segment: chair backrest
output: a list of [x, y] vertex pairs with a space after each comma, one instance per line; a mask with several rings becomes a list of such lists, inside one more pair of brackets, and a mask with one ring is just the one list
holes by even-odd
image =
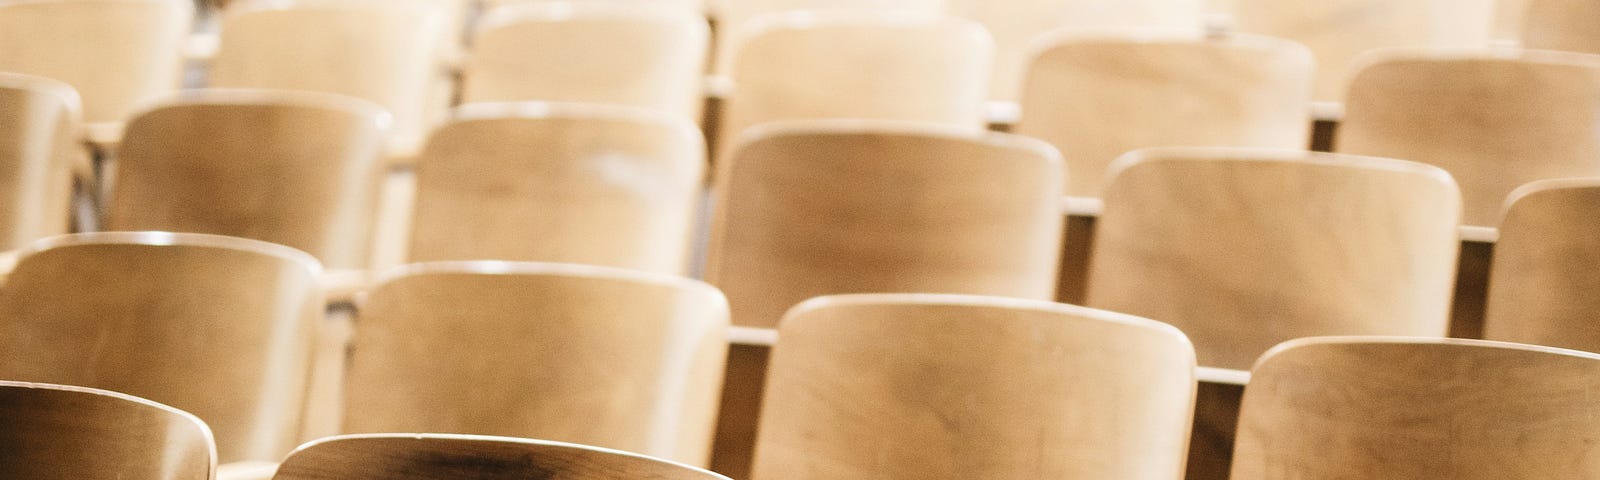
[[1600, 291], [1600, 279], [1595, 274], [1594, 265], [1600, 261], [1600, 178], [1546, 180], [1525, 185], [1511, 195], [1494, 249], [1485, 321], [1485, 339], [1500, 340], [1600, 352], [1600, 322], [1594, 322], [1595, 311], [1600, 311], [1600, 301], [1593, 292]]
[[980, 130], [984, 127], [989, 66], [994, 46], [981, 25], [967, 20], [929, 16], [790, 13], [762, 17], [732, 34], [742, 36], [732, 69], [734, 92], [727, 105], [721, 136], [723, 147], [729, 147], [746, 128], [762, 123], [774, 121], [842, 118], [928, 122]]
[[231, 91], [198, 91], [173, 99], [133, 119], [127, 127], [118, 157], [106, 222], [109, 230], [165, 230], [230, 235], [284, 244], [310, 253], [332, 268], [360, 268], [366, 265], [381, 168], [380, 151], [388, 116], [371, 104], [348, 97], [307, 92]]
[[143, 102], [165, 95], [179, 88], [182, 65], [182, 49], [193, 18], [193, 2], [179, 0], [14, 0], [0, 3], [0, 54], [0, 71], [30, 74], [52, 78], [69, 84], [82, 95], [84, 119], [89, 122], [123, 122]]
[[1600, 56], [1560, 52], [1530, 51], [1495, 55], [1401, 50], [1378, 53], [1353, 79], [1336, 141], [1336, 151], [1411, 160], [1441, 166], [1460, 182], [1465, 204], [1464, 224], [1478, 226], [1496, 226], [1503, 201], [1516, 187], [1540, 179], [1600, 175]]
[[1600, 475], [1600, 452], [1590, 443], [1600, 428], [1600, 405], [1594, 401], [1594, 392], [1600, 389], [1600, 356], [1575, 351], [1495, 342], [1449, 339], [1368, 338], [1314, 338], [1290, 341], [1267, 353], [1256, 366], [1243, 396], [1231, 478], [1236, 480], [1370, 478], [1477, 480], [1519, 478], [1592, 478]]
[[728, 311], [722, 294], [707, 284], [678, 277], [584, 265], [490, 262], [416, 263], [396, 272], [372, 291], [359, 314], [347, 381], [343, 431], [351, 433], [416, 431], [531, 437], [617, 448], [702, 466], [708, 461], [727, 348]]
[[1487, 45], [1493, 20], [1492, 0], [1236, 0], [1235, 21], [1237, 30], [1289, 39], [1308, 46], [1316, 58], [1317, 76], [1314, 98], [1320, 101], [1337, 102], [1343, 98], [1346, 83], [1360, 54], [1377, 48], [1404, 47], [1474, 48]]
[[1120, 161], [1105, 196], [1089, 267], [1086, 305], [1164, 321], [1181, 329], [1195, 342], [1201, 366], [1247, 369], [1262, 352], [1284, 340], [1314, 335], [1445, 335], [1457, 257], [1460, 196], [1448, 174], [1434, 167], [1397, 160], [1295, 151], [1178, 148], [1135, 151]]
[[729, 480], [723, 476], [697, 468], [627, 452], [567, 443], [517, 438], [432, 434], [382, 434], [378, 435], [347, 435], [326, 438], [306, 444], [286, 458], [273, 480], [388, 480], [398, 478], [417, 480], [521, 480], [533, 478], [544, 480]]
[[1308, 144], [1313, 66], [1309, 52], [1302, 46], [1285, 40], [1242, 34], [1212, 40], [1192, 34], [1090, 35], [1069, 32], [1042, 39], [1023, 88], [1020, 119], [1014, 131], [1050, 142], [1060, 150], [1070, 173], [1067, 195], [1097, 197], [1104, 187], [1106, 170], [1117, 157], [1137, 148], [1175, 146], [1251, 147], [1301, 149]]
[[439, 29], [444, 27], [438, 4], [418, 1], [374, 0], [251, 0], [230, 6], [221, 20], [221, 40], [209, 77], [210, 87], [303, 90], [347, 95], [371, 101], [388, 110], [395, 118], [391, 146], [404, 151], [421, 141], [433, 119], [427, 118], [429, 89], [438, 74]]
[[54, 80], [25, 74], [0, 73], [0, 134], [0, 250], [16, 250], [39, 238], [67, 232], [74, 170], [87, 166], [87, 152], [80, 143], [82, 129], [78, 96], [70, 86]]
[[883, 14], [906, 14], [937, 15], [942, 13], [944, 0], [708, 0], [711, 12], [718, 25], [717, 55], [715, 71], [726, 74], [730, 71], [736, 52], [743, 48], [746, 37], [738, 33], [751, 28], [748, 24], [762, 22], [761, 18], [771, 15], [799, 13], [833, 16], [875, 16]]
[[704, 141], [691, 121], [676, 115], [644, 109], [571, 104], [475, 104], [460, 108], [458, 119], [434, 132], [417, 165], [418, 188], [410, 255], [412, 261], [461, 260], [516, 260], [596, 264], [676, 274], [688, 271], [690, 240], [701, 200], [705, 163]]
[[1033, 478], [1178, 479], [1184, 468], [1196, 387], [1194, 350], [1176, 328], [1150, 320], [1069, 305], [1005, 298], [918, 294], [864, 294], [814, 298], [794, 308], [783, 318], [770, 364], [752, 478], [759, 480], [818, 479], [1010, 479]]
[[278, 459], [297, 443], [315, 332], [323, 316], [324, 301], [318, 278], [320, 268], [310, 256], [286, 247], [250, 240], [209, 235], [150, 232], [119, 232], [59, 236], [42, 240], [24, 254], [0, 290], [0, 379], [79, 385], [137, 395], [194, 413], [216, 430], [221, 462]]
[[994, 100], [1015, 101], [1018, 97], [1030, 62], [1039, 48], [1040, 37], [1054, 30], [1078, 30], [1119, 31], [1133, 29], [1159, 29], [1186, 30], [1198, 34], [1202, 31], [1205, 1], [1199, 0], [1011, 0], [1005, 1], [983, 0], [946, 0], [950, 15], [977, 20], [994, 36], [996, 51], [990, 98]]
[[481, 20], [462, 74], [462, 102], [505, 101], [564, 101], [614, 104], [654, 108], [698, 120], [703, 103], [701, 87], [709, 45], [709, 29], [703, 16], [686, 9], [663, 6], [605, 3], [555, 3], [537, 2], [494, 10]]
[[1052, 299], [1063, 229], [1059, 203], [1063, 172], [1058, 154], [1045, 143], [1024, 137], [872, 122], [808, 122], [763, 128], [749, 135], [718, 177], [706, 279], [728, 293], [735, 324], [773, 327], [788, 308], [810, 297], [829, 294], [894, 292], [955, 293]]
[[216, 451], [209, 428], [193, 415], [149, 400], [114, 392], [72, 386], [0, 381], [0, 452], [0, 477], [36, 480], [77, 480], [95, 478], [134, 478], [156, 480], [211, 480], [216, 466]]
[[1523, 46], [1528, 48], [1562, 50], [1600, 54], [1600, 29], [1593, 28], [1593, 20], [1600, 17], [1600, 2], [1589, 0], [1529, 0], [1521, 33]]

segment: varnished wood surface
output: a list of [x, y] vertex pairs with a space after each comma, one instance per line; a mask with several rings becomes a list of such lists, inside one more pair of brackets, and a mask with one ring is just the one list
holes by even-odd
[[680, 7], [586, 2], [572, 3], [538, 2], [494, 10], [481, 19], [462, 73], [462, 102], [507, 101], [549, 101], [602, 103], [653, 108], [698, 119], [704, 102], [701, 87], [709, 50], [709, 29], [703, 15]]
[[706, 278], [728, 294], [736, 325], [773, 327], [786, 309], [808, 298], [825, 294], [883, 292], [960, 293], [1052, 299], [1063, 220], [1057, 209], [1063, 179], [1059, 156], [1044, 142], [1005, 134], [971, 134], [957, 130], [875, 122], [802, 122], [766, 128], [749, 136], [718, 178]]
[[387, 480], [399, 478], [414, 480], [625, 480], [645, 479], [668, 480], [729, 480], [723, 476], [696, 468], [631, 453], [573, 444], [518, 438], [428, 434], [386, 434], [332, 437], [307, 444], [288, 457], [273, 478], [277, 480]]
[[1600, 452], [1592, 448], [1600, 431], [1600, 409], [1593, 397], [1600, 384], [1600, 356], [1573, 351], [1481, 341], [1432, 339], [1325, 338], [1291, 341], [1271, 351], [1257, 364], [1244, 396], [1232, 474], [1233, 480], [1383, 478], [1472, 480], [1483, 479], [1582, 479], [1600, 476]]
[[73, 189], [74, 172], [87, 171], [87, 152], [79, 142], [82, 127], [78, 94], [69, 85], [47, 78], [21, 74], [0, 73], [0, 249], [11, 250], [21, 248], [36, 239], [67, 232]]
[[1182, 477], [1196, 385], [1193, 349], [1177, 329], [1150, 320], [1061, 304], [1003, 298], [907, 294], [822, 297], [799, 305], [784, 317], [770, 367], [752, 476], [756, 480], [810, 479], [1059, 478], [1175, 479]]
[[1600, 178], [1543, 180], [1520, 188], [1510, 198], [1494, 254], [1485, 324], [1485, 338], [1566, 348], [1595, 352], [1600, 351], [1600, 323], [1595, 322], [1595, 313], [1600, 307], [1600, 300], [1595, 293], [1600, 287], [1594, 268], [1600, 256]]
[[36, 480], [128, 479], [159, 480], [209, 480], [216, 467], [216, 453], [210, 431], [203, 422], [188, 413], [144, 399], [108, 391], [57, 385], [0, 381], [0, 452], [0, 477]]
[[324, 303], [316, 275], [320, 269], [310, 256], [283, 246], [236, 238], [206, 235], [142, 232], [82, 234], [44, 239], [23, 255], [0, 291], [0, 378], [102, 388], [148, 398], [195, 414], [215, 429], [220, 462], [279, 459], [297, 443], [312, 349]]
[[31, 74], [55, 79], [73, 86], [83, 96], [83, 115], [86, 122], [122, 122], [144, 103], [174, 91], [180, 86], [181, 49], [193, 18], [193, 3], [180, 0], [23, 0], [0, 3], [0, 67], [0, 71]]
[[1600, 18], [1600, 3], [1592, 0], [1524, 0], [1528, 4], [1521, 33], [1523, 46], [1527, 48], [1559, 50], [1600, 54], [1600, 29], [1595, 28], [1595, 19]]
[[718, 57], [715, 72], [722, 74], [729, 73], [735, 57], [749, 38], [749, 30], [764, 28], [759, 25], [772, 17], [802, 12], [838, 16], [871, 16], [889, 14], [937, 15], [941, 13], [943, 0], [708, 0], [710, 11], [718, 26], [716, 53]]
[[458, 118], [435, 132], [418, 162], [416, 211], [412, 224], [410, 260], [515, 260], [581, 263], [621, 267], [684, 275], [689, 267], [690, 241], [701, 199], [705, 162], [704, 144], [693, 122], [679, 115], [645, 109], [572, 104], [474, 104], [458, 109]]
[[1090, 34], [1064, 32], [1038, 39], [1020, 102], [1022, 112], [1013, 132], [1049, 141], [1061, 151], [1069, 174], [1068, 195], [1098, 197], [1104, 188], [1106, 171], [1113, 160], [1131, 150], [1148, 147], [1185, 146], [1248, 147], [1303, 149], [1308, 144], [1310, 99], [1314, 66], [1307, 48], [1286, 40], [1250, 35], [1208, 39], [1197, 33]]
[[1164, 321], [1181, 329], [1195, 342], [1201, 365], [1242, 369], [1273, 345], [1292, 338], [1338, 334], [1445, 336], [1458, 246], [1459, 193], [1447, 174], [1437, 168], [1397, 160], [1306, 152], [1199, 148], [1143, 150], [1122, 159], [1105, 197], [1105, 213], [1099, 218], [1088, 280], [1087, 305]]
[[1557, 52], [1534, 51], [1487, 53], [1392, 50], [1373, 54], [1352, 80], [1335, 149], [1341, 152], [1406, 159], [1441, 166], [1459, 181], [1465, 201], [1464, 224], [1491, 227], [1498, 224], [1501, 204], [1514, 188], [1539, 179], [1600, 175], [1600, 56]]
[[130, 121], [114, 170], [114, 189], [105, 222], [108, 230], [160, 230], [221, 234], [274, 242], [307, 251], [332, 268], [361, 268], [367, 264], [381, 165], [379, 155], [387, 116], [371, 104], [352, 98], [318, 93], [247, 90], [200, 90], [171, 99]]
[[582, 265], [476, 262], [415, 264], [401, 270], [371, 293], [357, 322], [346, 392], [345, 433], [413, 431], [516, 436], [582, 443], [643, 453], [697, 465], [707, 462], [726, 352], [727, 308], [723, 295], [706, 284], [676, 277]]

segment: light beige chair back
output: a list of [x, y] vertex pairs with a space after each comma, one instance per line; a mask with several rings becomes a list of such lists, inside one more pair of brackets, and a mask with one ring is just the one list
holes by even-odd
[[1359, 63], [1355, 59], [1364, 52], [1389, 47], [1475, 48], [1487, 46], [1494, 14], [1493, 0], [1236, 0], [1235, 23], [1239, 31], [1284, 38], [1304, 44], [1315, 54], [1318, 71], [1314, 98], [1319, 101], [1336, 102], [1342, 100], [1346, 87], [1346, 81]]
[[396, 118], [391, 143], [395, 151], [409, 151], [419, 144], [434, 120], [426, 117], [430, 87], [439, 73], [437, 66], [441, 22], [437, 4], [417, 1], [373, 0], [249, 0], [230, 6], [221, 21], [221, 40], [209, 78], [211, 87], [303, 90], [347, 95], [371, 101], [387, 109]]
[[372, 291], [357, 322], [346, 392], [344, 432], [440, 432], [531, 437], [616, 448], [703, 466], [709, 457], [727, 347], [728, 312], [725, 298], [708, 284], [677, 277], [583, 265], [492, 262], [417, 263], [401, 269]]
[[106, 224], [109, 230], [167, 230], [230, 235], [278, 243], [309, 252], [332, 268], [362, 268], [367, 262], [379, 178], [381, 139], [389, 117], [376, 107], [352, 98], [306, 92], [232, 91], [198, 91], [166, 102], [129, 122], [118, 158]]
[[98, 387], [144, 397], [193, 413], [215, 429], [221, 462], [279, 459], [297, 443], [315, 334], [323, 315], [324, 301], [318, 279], [320, 268], [309, 255], [279, 245], [230, 237], [152, 232], [119, 232], [58, 236], [39, 241], [23, 255], [0, 291], [0, 379]]
[[1593, 293], [1600, 290], [1600, 278], [1595, 275], [1594, 267], [1600, 260], [1600, 178], [1541, 180], [1520, 188], [1511, 195], [1494, 249], [1485, 322], [1485, 338], [1589, 351], [1600, 352], [1600, 322], [1595, 322], [1595, 312], [1600, 310], [1600, 299]]
[[697, 468], [636, 454], [575, 444], [518, 438], [433, 434], [382, 434], [378, 435], [349, 435], [326, 438], [304, 445], [285, 460], [273, 480], [388, 480], [398, 478], [414, 480], [515, 480], [535, 478], [543, 480], [729, 480], [723, 476]]
[[210, 431], [204, 423], [188, 413], [144, 399], [113, 392], [72, 386], [0, 381], [0, 451], [0, 477], [36, 480], [76, 480], [96, 478], [134, 478], [154, 480], [210, 480], [216, 467], [216, 452]]
[[808, 298], [827, 294], [892, 292], [953, 293], [1052, 299], [1062, 232], [1059, 202], [1063, 174], [1058, 154], [1042, 141], [1002, 134], [979, 134], [876, 122], [807, 122], [763, 128], [749, 135], [718, 177], [706, 279], [728, 293], [736, 325], [772, 327], [788, 308]]
[[993, 45], [981, 25], [967, 20], [926, 16], [821, 14], [796, 13], [763, 17], [735, 34], [744, 36], [732, 70], [735, 91], [727, 106], [721, 138], [727, 149], [747, 127], [773, 121], [844, 118], [928, 122], [980, 130], [985, 124], [984, 106]]
[[1069, 305], [1003, 298], [916, 294], [869, 294], [822, 297], [800, 304], [783, 319], [771, 362], [752, 479], [762, 480], [837, 479], [1012, 479], [1033, 478], [1178, 479], [1183, 475], [1196, 387], [1194, 350], [1176, 328], [1150, 320]]
[[596, 264], [683, 275], [689, 266], [690, 240], [702, 197], [705, 157], [703, 140], [693, 123], [681, 116], [641, 109], [591, 105], [530, 103], [526, 104], [475, 104], [460, 108], [457, 120], [435, 131], [417, 166], [418, 189], [410, 255], [412, 261], [463, 260], [514, 260]]
[[485, 10], [491, 10], [506, 6], [539, 3], [567, 3], [580, 4], [603, 3], [613, 3], [644, 6], [668, 6], [698, 13], [704, 11], [707, 1], [703, 0], [480, 0]]
[[480, 23], [473, 42], [473, 51], [463, 67], [463, 102], [506, 101], [564, 101], [612, 104], [654, 108], [698, 120], [704, 102], [701, 89], [709, 45], [709, 31], [704, 17], [696, 12], [672, 7], [595, 2], [583, 3], [536, 2], [491, 11]]
[[1164, 321], [1184, 331], [1195, 342], [1201, 365], [1244, 370], [1269, 347], [1288, 339], [1320, 335], [1396, 335], [1445, 336], [1458, 250], [1459, 193], [1448, 174], [1436, 168], [1397, 160], [1293, 151], [1198, 149], [1141, 149], [1120, 160], [1104, 199], [1105, 209], [1098, 221], [1088, 280], [1087, 305]]
[[1523, 46], [1529, 48], [1559, 50], [1600, 54], [1600, 29], [1595, 28], [1595, 19], [1600, 19], [1600, 3], [1592, 0], [1529, 0], [1522, 32]]
[[181, 0], [13, 0], [0, 3], [0, 67], [0, 71], [30, 74], [56, 79], [72, 86], [82, 95], [84, 120], [95, 123], [124, 121], [142, 103], [179, 89], [182, 64], [182, 49], [193, 18], [193, 2]]
[[73, 189], [73, 171], [87, 166], [87, 152], [80, 143], [81, 125], [79, 98], [73, 89], [64, 83], [31, 75], [0, 73], [0, 250], [16, 250], [37, 239], [67, 232]]
[[1460, 182], [1465, 201], [1464, 224], [1493, 227], [1498, 223], [1502, 201], [1518, 186], [1540, 179], [1600, 175], [1600, 56], [1538, 51], [1489, 55], [1401, 50], [1380, 53], [1353, 78], [1343, 121], [1338, 132], [1336, 151], [1406, 159], [1441, 166]]
[[717, 21], [719, 33], [715, 71], [724, 74], [729, 73], [737, 52], [743, 48], [747, 35], [740, 33], [752, 28], [752, 23], [764, 23], [763, 16], [800, 14], [804, 15], [873, 17], [887, 14], [894, 15], [942, 15], [945, 0], [709, 0], [712, 15]]
[[1031, 63], [1021, 100], [1022, 113], [1014, 131], [1050, 142], [1060, 150], [1071, 174], [1065, 191], [1072, 196], [1098, 197], [1104, 187], [1106, 170], [1117, 157], [1136, 148], [1176, 146], [1250, 147], [1300, 149], [1308, 145], [1311, 89], [1314, 67], [1308, 50], [1290, 41], [1250, 35], [1240, 35], [1208, 40], [1196, 34], [1148, 33], [1136, 35], [1089, 35], [1067, 32], [1041, 40], [1039, 53]]
[[1369, 478], [1399, 478], [1423, 480], [1476, 480], [1525, 478], [1579, 479], [1600, 476], [1600, 454], [1589, 442], [1600, 428], [1600, 405], [1594, 401], [1594, 392], [1600, 389], [1600, 356], [1574, 351], [1495, 342], [1448, 339], [1368, 338], [1308, 338], [1283, 344], [1260, 359], [1244, 392], [1231, 478], [1235, 480]]
[[991, 100], [1016, 101], [1030, 62], [1039, 48], [1040, 36], [1059, 29], [1073, 30], [1122, 31], [1133, 29], [1169, 29], [1190, 31], [1197, 35], [1202, 32], [1204, 4], [1202, 0], [1006, 0], [946, 0], [948, 14], [980, 21], [994, 37], [997, 53], [991, 85]]

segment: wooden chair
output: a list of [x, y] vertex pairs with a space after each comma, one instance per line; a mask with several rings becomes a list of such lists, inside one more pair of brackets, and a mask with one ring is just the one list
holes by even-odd
[[1491, 339], [1600, 352], [1600, 326], [1593, 321], [1593, 314], [1600, 305], [1593, 293], [1600, 288], [1592, 267], [1600, 256], [1600, 178], [1543, 180], [1521, 187], [1511, 195], [1494, 249], [1485, 322], [1485, 338]]
[[1576, 479], [1600, 476], [1600, 452], [1591, 447], [1595, 432], [1600, 430], [1600, 405], [1595, 404], [1592, 393], [1600, 389], [1600, 356], [1567, 350], [1494, 342], [1448, 339], [1366, 338], [1308, 338], [1288, 342], [1267, 353], [1256, 366], [1249, 384], [1245, 388], [1232, 474], [1235, 480], [1278, 479], [1391, 478], [1468, 480], [1522, 478]]
[[762, 128], [748, 136], [717, 181], [706, 278], [727, 293], [736, 325], [774, 327], [785, 310], [805, 299], [826, 294], [893, 292], [957, 293], [1051, 299], [1062, 231], [1058, 204], [1063, 175], [1058, 154], [1045, 143], [1024, 137], [875, 122], [807, 122]]
[[1054, 30], [1082, 31], [1177, 30], [1200, 34], [1203, 26], [1203, 0], [1197, 0], [1023, 0], [995, 1], [989, 0], [946, 0], [948, 13], [954, 16], [973, 19], [983, 24], [994, 37], [996, 48], [990, 99], [1004, 101], [1017, 101], [1031, 62], [1039, 51], [1041, 38]]
[[707, 462], [727, 346], [727, 306], [722, 294], [706, 284], [677, 277], [583, 265], [491, 262], [416, 263], [394, 273], [371, 292], [357, 324], [346, 387], [345, 433], [416, 431], [521, 436], [582, 443], [637, 452], [697, 465]]
[[596, 2], [583, 3], [535, 2], [492, 11], [481, 21], [473, 42], [473, 51], [463, 68], [463, 102], [504, 101], [564, 101], [615, 104], [654, 108], [699, 120], [704, 100], [700, 90], [709, 46], [709, 32], [704, 16], [684, 8]]
[[347, 95], [371, 101], [387, 109], [396, 118], [389, 149], [397, 156], [413, 155], [435, 119], [427, 118], [429, 92], [439, 73], [439, 29], [443, 28], [437, 4], [416, 1], [374, 0], [244, 0], [231, 5], [221, 21], [221, 41], [209, 78], [211, 87], [303, 90]]
[[134, 478], [160, 480], [210, 480], [216, 467], [216, 453], [210, 431], [203, 422], [186, 412], [140, 398], [114, 392], [70, 386], [0, 381], [0, 451], [0, 477], [39, 480], [76, 480], [90, 478]]
[[25, 253], [0, 289], [0, 379], [79, 385], [137, 395], [194, 413], [215, 429], [221, 462], [279, 459], [297, 443], [314, 338], [325, 306], [317, 275], [320, 268], [312, 257], [284, 246], [230, 237], [154, 232], [119, 232], [58, 236], [39, 241]]
[[794, 308], [782, 321], [771, 364], [752, 478], [759, 480], [812, 479], [1059, 478], [1176, 479], [1182, 477], [1196, 387], [1194, 350], [1179, 330], [1155, 321], [1062, 304], [1001, 298], [914, 294], [875, 294], [815, 298]]
[[399, 478], [418, 480], [507, 480], [535, 478], [553, 480], [622, 480], [645, 479], [674, 480], [729, 480], [723, 476], [693, 467], [626, 452], [567, 443], [504, 437], [428, 434], [385, 434], [381, 435], [350, 435], [326, 438], [305, 445], [288, 457], [273, 479], [278, 480], [385, 480]]
[[1301, 149], [1308, 144], [1313, 64], [1306, 48], [1285, 40], [1243, 34], [1214, 39], [1189, 34], [1093, 35], [1065, 32], [1041, 39], [1023, 90], [1017, 133], [1049, 141], [1060, 150], [1071, 174], [1068, 195], [1098, 197], [1104, 187], [1106, 170], [1117, 157], [1137, 148], [1173, 146], [1251, 147]]
[[115, 184], [105, 224], [109, 230], [167, 230], [230, 235], [278, 243], [307, 251], [332, 268], [363, 268], [367, 262], [381, 164], [379, 154], [388, 116], [375, 106], [352, 98], [305, 92], [236, 91], [195, 91], [168, 101], [129, 122], [113, 177]]
[[1355, 59], [1364, 52], [1389, 47], [1473, 48], [1486, 46], [1489, 40], [1493, 14], [1493, 0], [1464, 0], [1445, 2], [1428, 0], [1235, 0], [1234, 20], [1236, 30], [1289, 39], [1308, 46], [1316, 59], [1317, 77], [1314, 98], [1319, 101], [1337, 102], [1343, 99], [1349, 74], [1360, 64]]
[[417, 166], [418, 193], [410, 256], [412, 261], [461, 260], [518, 260], [597, 264], [684, 275], [689, 263], [690, 239], [701, 199], [705, 160], [703, 140], [692, 122], [680, 116], [643, 109], [573, 104], [478, 104], [461, 107], [457, 120], [435, 131]]
[[982, 26], [968, 20], [919, 16], [801, 13], [764, 17], [735, 34], [743, 35], [732, 70], [735, 89], [727, 104], [721, 138], [725, 150], [750, 126], [773, 121], [846, 118], [929, 122], [981, 131], [985, 124], [984, 105], [993, 46]]
[[748, 39], [747, 31], [757, 27], [750, 25], [767, 22], [762, 17], [796, 14], [834, 16], [862, 16], [866, 17], [889, 14], [939, 15], [943, 13], [943, 0], [708, 0], [710, 12], [717, 22], [719, 30], [715, 73], [730, 74], [735, 55], [744, 47], [744, 41]]
[[1594, 29], [1592, 20], [1600, 17], [1600, 3], [1589, 0], [1528, 0], [1527, 12], [1521, 33], [1523, 45], [1528, 48], [1559, 50], [1600, 54], [1600, 33]]
[[182, 64], [182, 48], [193, 18], [193, 4], [187, 1], [157, 0], [15, 0], [0, 3], [0, 50], [0, 71], [30, 74], [56, 79], [73, 86], [83, 98], [83, 120], [97, 124], [123, 122], [141, 104], [179, 89]]
[[67, 233], [73, 193], [74, 173], [81, 173], [86, 178], [89, 170], [87, 152], [79, 142], [82, 129], [78, 96], [70, 86], [50, 79], [24, 74], [0, 73], [0, 200], [0, 250], [16, 250], [40, 238]]
[[1441, 166], [1460, 182], [1465, 201], [1464, 224], [1493, 227], [1498, 223], [1502, 201], [1518, 186], [1540, 179], [1600, 175], [1600, 56], [1554, 52], [1506, 52], [1496, 55], [1474, 53], [1403, 50], [1379, 53], [1352, 79], [1345, 115], [1338, 134], [1336, 151], [1400, 158]]
[[1456, 227], [1460, 213], [1460, 196], [1449, 175], [1436, 168], [1398, 160], [1294, 151], [1176, 148], [1135, 151], [1119, 162], [1105, 196], [1105, 210], [1098, 221], [1089, 274], [1086, 305], [1163, 321], [1182, 329], [1195, 343], [1201, 365], [1244, 370], [1269, 347], [1288, 339], [1320, 335], [1398, 335], [1445, 336], [1459, 242]]

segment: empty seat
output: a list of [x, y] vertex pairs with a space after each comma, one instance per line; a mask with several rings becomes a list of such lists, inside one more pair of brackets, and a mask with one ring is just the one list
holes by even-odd
[[216, 453], [210, 431], [203, 422], [188, 413], [145, 399], [108, 391], [72, 386], [0, 381], [0, 452], [0, 477], [36, 480], [75, 480], [101, 478], [133, 478], [155, 480], [211, 480], [216, 463]]
[[1596, 277], [1594, 267], [1600, 260], [1600, 178], [1547, 180], [1532, 183], [1512, 193], [1494, 248], [1485, 321], [1485, 338], [1600, 352], [1600, 323], [1594, 322], [1600, 303], [1594, 292], [1600, 291], [1600, 278]]
[[1465, 202], [1464, 224], [1476, 226], [1496, 226], [1502, 202], [1516, 187], [1539, 179], [1600, 175], [1600, 56], [1557, 52], [1528, 51], [1493, 54], [1415, 50], [1394, 50], [1375, 54], [1352, 80], [1343, 121], [1338, 132], [1336, 151], [1405, 159], [1441, 166], [1459, 181]]
[[698, 119], [703, 102], [701, 83], [708, 52], [709, 33], [704, 16], [686, 9], [600, 2], [577, 3], [535, 2], [491, 11], [481, 22], [473, 39], [473, 50], [463, 66], [462, 102], [505, 101], [561, 101], [618, 104], [653, 108]]
[[893, 292], [954, 293], [1052, 299], [1062, 232], [1062, 218], [1058, 208], [1063, 172], [1055, 149], [1037, 140], [1002, 134], [984, 134], [873, 122], [806, 122], [768, 127], [749, 136], [718, 179], [706, 278], [728, 294], [735, 324], [772, 328], [788, 308], [808, 298], [827, 294]]
[[727, 346], [728, 313], [724, 296], [706, 284], [678, 277], [583, 265], [488, 262], [414, 264], [394, 273], [371, 292], [357, 322], [346, 388], [344, 432], [432, 432], [521, 436], [582, 443], [637, 452], [697, 465], [707, 462]]
[[166, 230], [231, 235], [283, 244], [309, 252], [331, 268], [361, 268], [366, 266], [381, 164], [379, 154], [388, 116], [375, 106], [351, 97], [304, 92], [236, 91], [194, 91], [163, 103], [129, 122], [113, 175], [114, 187], [105, 224], [109, 230]]
[[1245, 387], [1231, 478], [1235, 480], [1377, 478], [1476, 480], [1522, 478], [1578, 479], [1600, 477], [1600, 452], [1592, 448], [1596, 430], [1600, 432], [1600, 407], [1593, 398], [1600, 385], [1600, 356], [1575, 351], [1493, 342], [1449, 339], [1360, 338], [1312, 338], [1285, 343], [1265, 355], [1254, 369], [1250, 383]]
[[1600, 3], [1592, 0], [1527, 0], [1527, 10], [1521, 34], [1524, 46], [1528, 48], [1562, 50], [1600, 54], [1600, 29], [1594, 28], [1594, 20], [1600, 17]]
[[1119, 162], [1105, 196], [1105, 209], [1098, 221], [1088, 280], [1087, 305], [1163, 321], [1182, 329], [1195, 343], [1201, 365], [1245, 370], [1268, 348], [1287, 339], [1319, 335], [1445, 335], [1457, 256], [1460, 195], [1449, 175], [1437, 168], [1398, 160], [1293, 151], [1173, 148], [1135, 151]]
[[43, 239], [26, 251], [0, 290], [0, 379], [80, 385], [137, 395], [194, 413], [215, 430], [221, 462], [279, 459], [297, 443], [314, 338], [325, 306], [317, 276], [320, 268], [312, 257], [284, 246], [231, 237], [153, 232], [123, 232], [69, 235]]
[[1195, 34], [1149, 32], [1137, 35], [1062, 33], [1041, 39], [1022, 93], [1022, 113], [1014, 131], [1048, 141], [1060, 149], [1070, 175], [1066, 193], [1075, 196], [1098, 197], [1104, 187], [1106, 170], [1117, 157], [1137, 148], [1171, 146], [1253, 147], [1299, 149], [1307, 146], [1311, 86], [1314, 66], [1306, 48], [1286, 40], [1244, 34], [1208, 39]]
[[87, 152], [80, 143], [81, 123], [79, 97], [69, 85], [46, 78], [12, 73], [0, 73], [0, 250], [18, 249], [39, 238], [66, 233], [73, 191], [74, 172], [88, 173]]
[[631, 453], [573, 444], [528, 439], [479, 436], [425, 434], [390, 434], [386, 435], [352, 435], [332, 437], [306, 444], [288, 457], [273, 478], [277, 480], [387, 480], [397, 478], [417, 480], [506, 480], [534, 478], [552, 480], [623, 480], [646, 479], [673, 480], [729, 480], [723, 476], [696, 468]]
[[753, 28], [751, 23], [760, 23], [763, 16], [797, 13], [870, 17], [885, 14], [910, 14], [937, 15], [941, 13], [944, 0], [709, 0], [711, 13], [718, 23], [717, 72], [727, 73], [737, 52], [744, 47], [744, 42], [748, 37], [745, 32]]
[[1037, 301], [948, 295], [872, 294], [819, 297], [793, 308], [783, 320], [773, 352], [752, 478], [759, 480], [814, 479], [1010, 479], [1033, 478], [1181, 479], [1196, 389], [1194, 350], [1179, 330], [1155, 321], [1080, 307]]

